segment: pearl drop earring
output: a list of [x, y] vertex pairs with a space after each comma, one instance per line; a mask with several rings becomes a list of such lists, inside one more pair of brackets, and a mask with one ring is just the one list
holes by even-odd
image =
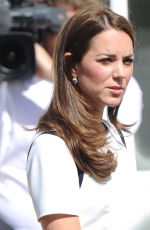
[[75, 85], [79, 82], [78, 81], [77, 77], [73, 76], [72, 81], [73, 85]]

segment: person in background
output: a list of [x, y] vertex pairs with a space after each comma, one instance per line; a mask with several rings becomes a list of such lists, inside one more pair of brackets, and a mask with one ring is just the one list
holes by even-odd
[[[53, 87], [51, 83], [44, 80], [40, 80], [37, 76], [33, 76], [33, 78], [27, 80], [12, 82], [1, 82], [0, 85], [0, 229], [4, 230], [7, 229], [4, 225], [8, 225], [12, 230], [21, 229], [29, 230], [27, 229], [40, 229], [37, 224], [31, 200], [28, 192], [26, 176], [26, 160], [29, 143], [31, 142], [33, 133], [29, 133], [23, 128], [26, 127], [31, 128], [36, 124], [40, 115], [41, 115], [48, 104], [53, 90]], [[42, 91], [42, 95], [38, 94], [41, 89]]]
[[[33, 128], [37, 123], [39, 118], [47, 107], [53, 92], [53, 84], [51, 78], [51, 57], [41, 44], [35, 43], [36, 73], [29, 79], [13, 81], [9, 82], [5, 81], [0, 82], [0, 230], [37, 230], [42, 228], [37, 222], [32, 202], [28, 190], [26, 174], [26, 164], [27, 152], [34, 133], [35, 132], [28, 132], [23, 128]], [[27, 4], [23, 3], [23, 8], [29, 4], [29, 0]], [[13, 0], [13, 6], [16, 7]], [[86, 0], [84, 1], [86, 5]]]
[[[27, 155], [26, 153], [33, 134], [25, 131], [24, 127], [32, 128], [37, 122], [39, 117], [47, 106], [53, 91], [53, 86], [51, 82], [41, 79], [37, 75], [33, 73], [33, 76], [22, 79], [21, 72], [17, 80], [1, 80], [2, 69], [3, 65], [6, 61], [5, 57], [6, 53], [1, 52], [0, 65], [1, 65], [0, 74], [0, 230], [37, 230], [42, 228], [40, 226], [37, 222], [31, 199], [28, 192], [26, 174], [26, 161]], [[7, 49], [7, 43], [3, 42], [0, 49], [2, 50], [2, 45]], [[39, 95], [39, 90], [43, 90], [42, 95]], [[22, 59], [26, 65], [26, 59]], [[11, 45], [11, 36], [9, 41]], [[1, 22], [3, 25], [3, 21], [1, 18]], [[2, 4], [0, 9], [3, 9]], [[24, 55], [24, 50], [21, 51]], [[8, 34], [8, 31], [4, 32]], [[19, 67], [17, 71], [20, 71]]]
[[[134, 47], [135, 46], [134, 33], [131, 24], [123, 17], [115, 13], [104, 6], [96, 5], [85, 8], [78, 12], [66, 22], [58, 34], [53, 63], [54, 87], [54, 92], [50, 105], [39, 121], [36, 128], [37, 133], [30, 147], [27, 163], [27, 174], [29, 190], [31, 195], [36, 213], [43, 230], [61, 229], [82, 230], [90, 229], [94, 230], [101, 229], [122, 229], [117, 225], [118, 221], [118, 212], [116, 216], [116, 208], [120, 206], [120, 202], [123, 204], [119, 210], [119, 218], [123, 219], [124, 204], [122, 198], [126, 195], [126, 191], [128, 187], [132, 190], [134, 184], [129, 182], [133, 176], [129, 166], [130, 162], [128, 158], [129, 154], [125, 146], [123, 134], [128, 132], [128, 126], [121, 123], [117, 120], [117, 112], [130, 79], [133, 73]], [[105, 106], [108, 106], [108, 113], [109, 121], [103, 121], [103, 114]], [[132, 209], [132, 197], [130, 200], [130, 206]], [[128, 229], [133, 229], [132, 225]], [[122, 194], [121, 198], [118, 196]]]

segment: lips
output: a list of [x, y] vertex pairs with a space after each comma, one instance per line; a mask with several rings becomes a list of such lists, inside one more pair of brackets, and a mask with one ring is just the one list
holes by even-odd
[[112, 86], [107, 88], [110, 88], [108, 89], [118, 90], [122, 90], [124, 88], [120, 86]]
[[110, 91], [111, 95], [115, 96], [119, 97], [118, 96], [122, 95], [123, 91], [124, 93], [124, 88], [120, 86], [111, 86], [106, 88]]

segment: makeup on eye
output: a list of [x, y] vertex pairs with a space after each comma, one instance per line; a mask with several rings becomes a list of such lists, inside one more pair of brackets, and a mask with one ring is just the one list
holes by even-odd
[[97, 62], [99, 62], [105, 65], [106, 65], [112, 62], [114, 60], [110, 57], [106, 57], [104, 58], [98, 59]]
[[[112, 62], [117, 60], [118, 58], [117, 59], [116, 55], [109, 55], [106, 57], [98, 58], [96, 61], [101, 63], [105, 65], [106, 65]], [[132, 55], [128, 55], [130, 56], [126, 56], [122, 58], [122, 60], [125, 65], [129, 65], [133, 63], [134, 59], [134, 56]]]
[[134, 61], [134, 57], [133, 56], [130, 56], [123, 58], [123, 63], [127, 65], [131, 65]]

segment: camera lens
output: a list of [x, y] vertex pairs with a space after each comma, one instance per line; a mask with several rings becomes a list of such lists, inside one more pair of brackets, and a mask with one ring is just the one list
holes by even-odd
[[7, 81], [22, 80], [27, 79], [32, 77], [35, 72], [35, 59], [34, 44], [33, 37], [31, 33], [23, 32], [12, 31], [8, 33], [0, 35], [0, 82], [3, 81]]
[[24, 67], [24, 65], [26, 58], [25, 54], [22, 50], [22, 48], [19, 43], [18, 45], [16, 42], [10, 42], [7, 44], [8, 43], [3, 44], [3, 47], [1, 47], [0, 58], [0, 67], [1, 71], [7, 74], [11, 73], [15, 73], [16, 72]]

